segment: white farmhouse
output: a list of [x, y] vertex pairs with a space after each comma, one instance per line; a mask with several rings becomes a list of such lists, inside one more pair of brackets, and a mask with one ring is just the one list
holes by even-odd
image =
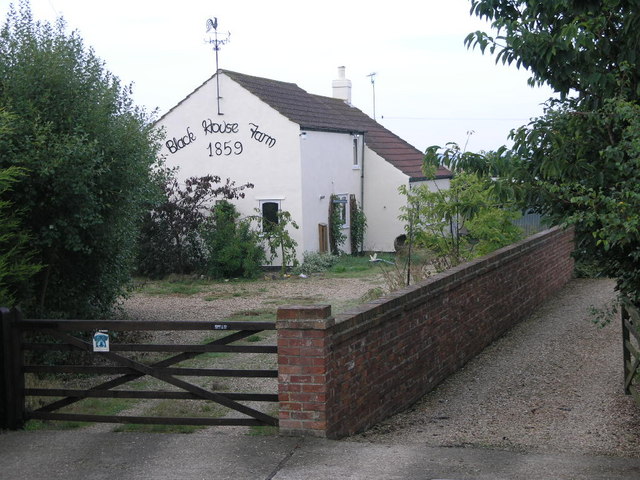
[[[368, 225], [363, 248], [370, 251], [393, 251], [395, 239], [404, 234], [404, 224], [397, 218], [407, 199], [398, 193], [398, 187], [427, 181], [422, 174], [422, 153], [350, 104], [351, 82], [344, 77], [344, 67], [339, 67], [339, 79], [333, 81], [334, 98], [310, 94], [294, 84], [222, 70], [204, 83], [158, 120], [157, 125], [165, 129], [166, 138], [161, 153], [170, 167], [178, 166], [180, 179], [211, 174], [235, 181], [237, 185], [249, 182], [255, 185], [244, 198], [234, 202], [242, 215], [254, 215], [257, 208], [270, 219], [280, 209], [288, 211], [301, 228], [290, 232], [298, 244], [299, 257], [304, 251], [327, 251], [329, 203], [332, 198], [344, 205], [343, 232], [350, 236], [349, 202], [357, 201], [365, 213]], [[440, 169], [436, 179], [428, 181], [432, 188], [448, 188], [451, 175], [447, 169]], [[341, 248], [350, 254], [350, 237]]]

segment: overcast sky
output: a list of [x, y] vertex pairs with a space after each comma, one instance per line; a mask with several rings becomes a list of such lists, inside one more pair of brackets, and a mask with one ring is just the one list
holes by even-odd
[[[215, 53], [207, 42], [206, 19], [217, 17], [220, 37], [231, 31], [230, 41], [219, 52], [220, 68], [297, 84], [310, 93], [331, 96], [331, 83], [337, 76], [337, 66], [344, 66], [353, 86], [352, 100], [356, 107], [373, 117], [373, 88], [368, 74], [375, 72], [376, 117], [379, 122], [421, 150], [431, 145], [455, 141], [464, 146], [469, 131], [468, 151], [495, 149], [506, 142], [509, 131], [542, 113], [542, 104], [552, 93], [547, 89], [533, 89], [527, 85], [528, 72], [496, 64], [492, 57], [464, 47], [463, 40], [470, 31], [489, 29], [486, 24], [471, 16], [469, 0], [395, 0], [391, 2], [374, 2], [370, 0], [324, 0], [316, 2], [302, 2], [298, 0], [113, 0], [105, 1], [69, 0], [31, 0], [35, 19], [52, 21], [62, 14], [71, 30], [77, 29], [84, 40], [106, 63], [106, 68], [126, 83], [133, 83], [135, 102], [161, 115], [180, 101], [215, 72]], [[0, 0], [0, 12], [5, 20], [9, 0]]]

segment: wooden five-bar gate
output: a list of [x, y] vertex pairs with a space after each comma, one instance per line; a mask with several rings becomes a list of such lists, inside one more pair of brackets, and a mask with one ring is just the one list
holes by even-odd
[[640, 312], [637, 307], [625, 303], [622, 307], [623, 356], [624, 358], [624, 385], [625, 393], [633, 395], [637, 405], [640, 406]]
[[[103, 320], [43, 320], [23, 319], [19, 310], [1, 308], [2, 330], [1, 377], [3, 397], [0, 403], [4, 408], [5, 428], [17, 429], [30, 419], [119, 423], [185, 425], [207, 426], [211, 425], [278, 426], [278, 419], [243, 402], [277, 402], [277, 382], [272, 393], [220, 392], [197, 384], [192, 378], [227, 377], [277, 377], [277, 369], [228, 369], [195, 367], [177, 365], [207, 353], [218, 352], [230, 354], [252, 353], [265, 354], [277, 354], [277, 346], [239, 342], [266, 330], [275, 330], [274, 322], [147, 321]], [[104, 398], [197, 400], [213, 402], [241, 414], [238, 418], [195, 416], [134, 416], [59, 412], [65, 407], [92, 397]], [[122, 332], [147, 331], [209, 331], [208, 339], [200, 344], [175, 344], [121, 343], [118, 339]], [[76, 374], [87, 380], [89, 375], [99, 375], [100, 383], [87, 387], [25, 388], [25, 374], [49, 375]], [[84, 352], [84, 364], [48, 364], [44, 361], [24, 361], [29, 358], [48, 358], [42, 353], [59, 352]], [[164, 390], [154, 390], [126, 387], [131, 381], [151, 377], [162, 382]], [[38, 408], [28, 409], [25, 401], [27, 397], [54, 398]], [[27, 352], [41, 352], [36, 356]]]

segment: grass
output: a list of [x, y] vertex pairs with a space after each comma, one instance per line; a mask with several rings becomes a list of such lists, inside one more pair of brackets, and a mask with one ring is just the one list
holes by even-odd
[[[212, 402], [200, 400], [163, 400], [155, 405], [145, 410], [142, 414], [143, 416], [162, 417], [187, 417], [210, 418], [219, 418], [225, 414], [226, 409], [218, 404]], [[205, 428], [205, 426], [187, 425], [140, 424], [126, 424], [117, 427], [114, 431], [119, 432], [137, 432], [160, 433], [192, 433]]]
[[[279, 434], [279, 429], [277, 426], [265, 425], [261, 425], [259, 426], [250, 426], [248, 434], [250, 436], [273, 436]], [[279, 414], [277, 407], [270, 407], [266, 413], [266, 414], [277, 418]]]
[[[135, 279], [137, 291], [142, 294], [156, 296], [190, 296], [205, 293], [217, 284], [227, 284], [229, 283], [193, 276], [186, 276], [172, 275], [163, 280]], [[375, 263], [370, 262], [369, 255], [360, 256], [342, 255], [337, 258], [337, 262], [328, 270], [321, 273], [330, 278], [361, 278], [378, 274], [379, 270]], [[204, 297], [205, 302], [228, 298], [245, 298], [255, 294], [251, 289], [240, 286], [232, 292], [211, 292]], [[234, 279], [233, 284], [251, 284], [257, 280]], [[378, 257], [392, 262], [394, 258], [392, 254], [379, 254]], [[268, 291], [268, 287], [261, 287], [257, 291], [262, 294]]]
[[117, 432], [132, 432], [155, 433], [177, 433], [186, 434], [193, 433], [204, 428], [203, 426], [185, 425], [175, 425], [153, 424], [124, 424], [117, 427], [112, 431]]
[[[104, 398], [87, 398], [59, 410], [60, 413], [68, 413], [100, 415], [115, 415], [135, 405], [139, 401], [132, 399]], [[65, 430], [81, 428], [92, 424], [90, 422], [68, 421], [57, 421], [29, 420], [25, 425], [25, 430], [31, 431], [52, 429], [59, 430]]]
[[247, 310], [235, 313], [220, 322], [237, 322], [241, 321], [262, 322], [270, 322], [275, 321], [276, 317], [276, 310], [272, 308], [264, 308], [260, 309]]
[[320, 302], [325, 303], [323, 297], [319, 295], [315, 295], [313, 296], [300, 296], [286, 297], [280, 296], [274, 297], [270, 297], [263, 303], [274, 305], [289, 305], [293, 304], [298, 305], [306, 305], [315, 304]]
[[261, 425], [259, 426], [251, 426], [248, 435], [253, 436], [271, 436], [278, 435], [279, 431], [278, 427], [269, 425]]
[[[368, 254], [362, 256], [340, 255], [338, 262], [326, 272], [327, 277], [332, 278], [361, 278], [378, 274], [379, 272], [379, 268], [376, 264], [371, 262]], [[394, 261], [394, 256], [391, 254], [382, 254], [377, 257], [390, 261]]]
[[157, 296], [169, 295], [176, 296], [189, 296], [201, 293], [207, 289], [211, 282], [205, 280], [185, 279], [180, 280], [172, 279], [156, 281], [151, 281], [147, 282], [139, 288], [140, 293]]

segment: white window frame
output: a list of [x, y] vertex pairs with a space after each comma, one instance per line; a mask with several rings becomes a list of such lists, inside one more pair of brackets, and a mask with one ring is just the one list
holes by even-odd
[[333, 203], [337, 203], [344, 208], [343, 215], [344, 220], [342, 224], [341, 223], [341, 228], [344, 229], [349, 228], [349, 194], [335, 194], [335, 197], [340, 201]]
[[360, 149], [359, 144], [359, 140], [360, 136], [358, 135], [354, 135], [353, 138], [353, 152], [352, 169], [356, 170], [361, 168], [360, 165], [360, 160], [359, 151]]
[[263, 220], [260, 225], [260, 229], [263, 233], [264, 231], [264, 218], [263, 205], [268, 203], [272, 203], [277, 204], [277, 212], [283, 211], [282, 210], [282, 199], [276, 198], [265, 198], [263, 199], [258, 199], [259, 204], [259, 208], [260, 214]]

